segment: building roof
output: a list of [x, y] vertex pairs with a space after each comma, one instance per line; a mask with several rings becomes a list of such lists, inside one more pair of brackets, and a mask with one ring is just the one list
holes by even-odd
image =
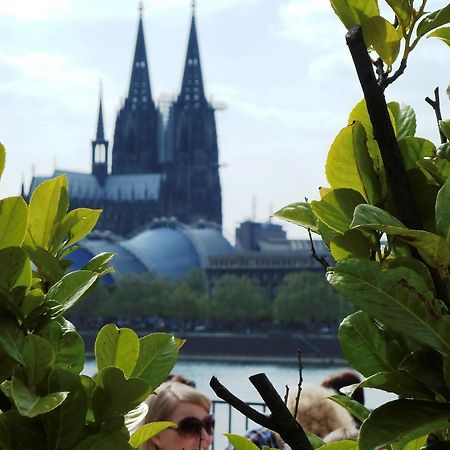
[[104, 186], [100, 185], [95, 175], [86, 173], [69, 171], [55, 170], [52, 177], [33, 177], [30, 187], [30, 194], [41, 183], [54, 177], [65, 174], [68, 179], [69, 197], [75, 199], [137, 200], [159, 200], [162, 175], [158, 173], [140, 174], [132, 174], [110, 175], [106, 178]]

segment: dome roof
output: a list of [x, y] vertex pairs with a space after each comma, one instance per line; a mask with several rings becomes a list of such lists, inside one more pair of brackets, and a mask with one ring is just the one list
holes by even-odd
[[[100, 252], [116, 252], [112, 264], [115, 269], [114, 279], [128, 273], [140, 274], [151, 272], [159, 276], [168, 276], [172, 278], [177, 278], [187, 274], [194, 268], [202, 268], [208, 266], [208, 257], [214, 255], [223, 255], [231, 253], [233, 249], [229, 242], [224, 238], [219, 229], [215, 227], [205, 226], [198, 228], [193, 228], [177, 223], [171, 223], [170, 226], [161, 226], [145, 230], [128, 240], [114, 240], [111, 236], [107, 238], [84, 239], [80, 244], [80, 248], [71, 254], [71, 259], [75, 261], [75, 267], [80, 268], [91, 258]], [[112, 282], [112, 278], [107, 279], [103, 280], [108, 284]]]

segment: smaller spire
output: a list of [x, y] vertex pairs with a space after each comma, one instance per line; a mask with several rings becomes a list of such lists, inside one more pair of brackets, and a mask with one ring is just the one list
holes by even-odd
[[192, 0], [191, 4], [192, 12], [193, 16], [195, 13], [197, 4], [196, 6], [196, 0]]
[[104, 142], [105, 141], [104, 132], [103, 115], [102, 108], [103, 86], [102, 80], [100, 77], [99, 86], [99, 101], [98, 118], [96, 136], [96, 141], [100, 142]]
[[138, 9], [139, 7], [139, 12], [140, 18], [142, 18], [144, 7], [143, 1], [140, 1], [139, 4]]

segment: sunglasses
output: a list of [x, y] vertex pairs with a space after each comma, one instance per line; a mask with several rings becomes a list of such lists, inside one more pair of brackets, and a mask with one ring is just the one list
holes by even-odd
[[181, 435], [200, 435], [203, 428], [208, 433], [206, 434], [212, 435], [214, 430], [215, 423], [215, 419], [212, 415], [208, 415], [203, 421], [195, 417], [186, 417], [182, 419], [179, 423], [176, 431]]

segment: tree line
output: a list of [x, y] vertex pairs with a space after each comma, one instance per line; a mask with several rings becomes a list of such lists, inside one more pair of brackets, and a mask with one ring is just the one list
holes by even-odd
[[81, 303], [73, 310], [71, 318], [80, 325], [88, 328], [97, 326], [99, 321], [117, 320], [144, 328], [174, 328], [186, 326], [197, 327], [203, 331], [205, 322], [210, 329], [222, 330], [242, 329], [242, 324], [250, 329], [257, 329], [276, 326], [288, 327], [301, 325], [312, 330], [325, 324], [335, 326], [354, 309], [336, 293], [320, 274], [310, 272], [294, 273], [287, 275], [284, 281], [279, 287], [273, 302], [269, 300], [258, 283], [247, 277], [240, 277], [233, 275], [225, 275], [218, 280], [210, 293], [208, 293], [203, 272], [196, 270], [176, 281], [167, 278], [150, 275], [129, 275], [118, 280], [114, 286], [100, 286], [94, 291], [86, 304]]

